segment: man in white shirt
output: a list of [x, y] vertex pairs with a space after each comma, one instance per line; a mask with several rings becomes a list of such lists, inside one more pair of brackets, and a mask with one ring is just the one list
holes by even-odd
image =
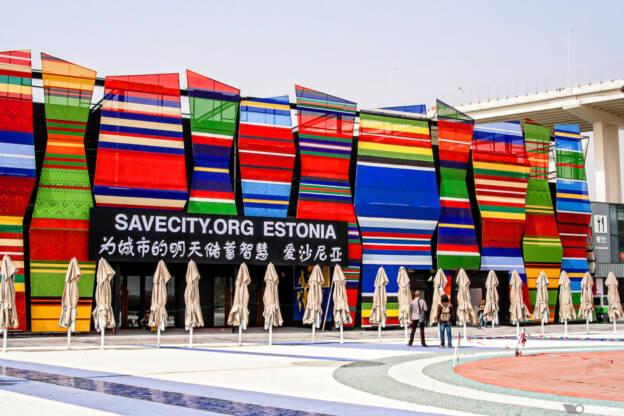
[[414, 336], [417, 325], [420, 329], [421, 346], [426, 348], [424, 329], [426, 322], [426, 316], [428, 309], [426, 302], [420, 298], [420, 292], [416, 290], [413, 294], [413, 298], [410, 304], [410, 310], [412, 323], [411, 326], [411, 332], [409, 341], [408, 345], [412, 346]]

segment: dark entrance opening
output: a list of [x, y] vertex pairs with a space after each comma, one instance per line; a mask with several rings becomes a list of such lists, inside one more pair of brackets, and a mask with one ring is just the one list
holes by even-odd
[[[156, 263], [110, 263], [117, 272], [113, 282], [113, 307], [118, 328], [146, 328], [152, 294], [153, 274], [156, 268]], [[231, 309], [235, 287], [235, 281], [239, 266], [208, 264], [197, 264], [201, 277], [199, 284], [200, 301], [205, 328], [222, 328], [227, 326], [227, 320]], [[186, 283], [186, 263], [168, 263], [167, 267], [172, 277], [167, 286], [168, 297], [166, 306], [169, 317], [167, 325], [171, 327], [183, 328], [185, 311], [184, 294]], [[264, 276], [266, 272], [266, 266], [249, 266], [251, 282], [248, 287], [249, 291], [249, 306], [250, 318], [249, 327], [263, 326], [263, 308]], [[279, 278], [279, 292], [282, 314], [286, 325], [291, 319], [291, 308], [288, 308], [293, 289], [292, 267], [276, 267]]]

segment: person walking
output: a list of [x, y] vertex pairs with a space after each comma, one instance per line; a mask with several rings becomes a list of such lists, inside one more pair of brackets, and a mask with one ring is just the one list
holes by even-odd
[[411, 332], [408, 345], [412, 347], [415, 332], [417, 325], [420, 329], [421, 347], [427, 347], [425, 340], [424, 328], [426, 321], [426, 317], [428, 309], [426, 302], [420, 298], [420, 291], [415, 291], [413, 295], [413, 299], [410, 303], [410, 310], [412, 323], [411, 326]]
[[478, 316], [479, 322], [479, 328], [488, 326], [487, 325], [487, 321], [486, 323], [484, 315], [486, 301], [484, 300], [486, 299], [482, 299], [479, 308]]
[[441, 342], [439, 347], [444, 349], [445, 345], [444, 335], [446, 331], [448, 342], [448, 347], [452, 349], [452, 324], [454, 313], [452, 304], [450, 304], [448, 296], [446, 294], [441, 297], [441, 303], [438, 307], [437, 314], [436, 314], [439, 327], [440, 337]]

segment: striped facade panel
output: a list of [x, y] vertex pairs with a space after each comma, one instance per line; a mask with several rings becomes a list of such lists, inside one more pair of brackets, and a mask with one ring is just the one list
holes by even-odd
[[296, 92], [298, 109], [299, 143], [301, 166], [301, 177], [296, 218], [308, 219], [348, 221], [349, 232], [348, 267], [343, 269], [347, 282], [347, 296], [354, 322], [358, 295], [362, 249], [349, 181], [349, 169], [352, 147], [356, 107], [355, 103], [296, 85]]
[[295, 156], [295, 145], [293, 139], [289, 100], [288, 95], [277, 97], [241, 101], [238, 146], [244, 210], [245, 215], [286, 218], [290, 196]]
[[198, 213], [236, 215], [237, 212], [229, 169], [234, 135], [235, 135], [240, 101], [240, 91], [234, 88], [191, 71], [187, 70], [187, 78], [189, 99], [194, 165], [193, 175], [188, 208], [188, 212]]
[[[482, 221], [482, 253], [481, 270], [517, 271], [526, 284], [526, 278], [521, 243], [526, 221], [525, 201], [530, 169], [520, 122], [499, 122], [477, 125], [473, 131], [473, 151], [472, 156], [474, 173], [475, 193]], [[528, 304], [528, 288], [523, 284], [525, 300]]]
[[525, 142], [527, 155], [531, 170], [527, 188], [526, 201], [526, 222], [523, 240], [523, 253], [529, 293], [531, 301], [530, 305], [534, 305], [536, 296], [536, 281], [542, 269], [546, 274], [550, 283], [548, 290], [550, 313], [550, 321], [554, 321], [563, 248], [559, 236], [558, 229], [548, 182], [548, 171], [550, 138], [549, 129], [526, 118], [525, 123]]
[[31, 50], [0, 52], [0, 258], [8, 254], [18, 269], [15, 275], [15, 296], [19, 325], [16, 329], [24, 331], [27, 327], [26, 319], [23, 232], [23, 219], [35, 182], [36, 171], [34, 149], [32, 87]]
[[440, 214], [440, 204], [428, 121], [422, 105], [409, 107], [389, 108], [360, 112], [360, 125], [357, 155], [357, 170], [355, 192], [355, 206], [362, 238], [362, 326], [370, 326], [369, 318], [372, 305], [375, 279], [379, 267], [383, 266], [390, 280], [386, 288], [388, 296], [387, 313], [387, 325], [398, 325], [398, 288], [396, 280], [399, 268], [428, 270], [432, 269], [431, 239]]
[[106, 77], [102, 108], [94, 186], [95, 203], [99, 206], [179, 210], [184, 208], [188, 195], [187, 189], [178, 74], [158, 74], [154, 75], [114, 76]]
[[90, 327], [90, 317], [94, 282], [95, 262], [88, 260], [88, 241], [89, 211], [93, 204], [84, 146], [84, 138], [95, 80], [96, 72], [69, 62], [41, 53], [47, 132], [47, 142], [30, 229], [30, 268], [31, 330], [35, 332], [66, 331], [58, 327], [65, 274], [71, 257], [77, 257], [83, 273], [80, 283], [80, 302], [76, 325], [76, 331], [88, 331]]
[[585, 169], [585, 161], [581, 141], [579, 125], [555, 125], [555, 141], [557, 177], [556, 186], [556, 207], [559, 232], [563, 249], [561, 268], [566, 271], [571, 281], [571, 288], [574, 306], [580, 305], [581, 280], [588, 269], [586, 243], [591, 215]]
[[468, 270], [478, 270], [480, 263], [480, 256], [471, 209], [466, 180], [467, 171], [471, 148], [474, 125], [474, 120], [450, 106], [438, 100], [437, 105], [440, 178], [440, 200], [441, 210], [438, 227], [437, 242], [437, 267], [445, 270], [448, 282], [445, 291], [450, 296], [452, 279], [448, 277], [461, 268]]

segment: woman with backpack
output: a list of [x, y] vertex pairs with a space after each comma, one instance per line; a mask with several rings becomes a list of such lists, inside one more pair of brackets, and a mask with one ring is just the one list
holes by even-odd
[[448, 347], [452, 349], [452, 335], [453, 307], [449, 300], [448, 296], [446, 294], [441, 297], [441, 303], [438, 307], [437, 314], [437, 321], [439, 326], [440, 336], [441, 343], [439, 347], [444, 349], [445, 345], [444, 333], [446, 332], [448, 343]]

